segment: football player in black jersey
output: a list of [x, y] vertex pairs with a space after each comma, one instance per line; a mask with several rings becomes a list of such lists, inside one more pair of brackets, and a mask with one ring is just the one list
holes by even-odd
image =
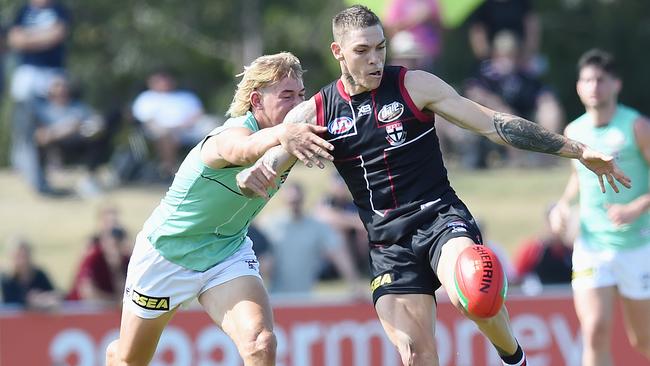
[[[380, 21], [368, 8], [356, 4], [334, 16], [331, 50], [341, 67], [341, 77], [289, 112], [283, 123], [308, 123], [328, 127], [324, 137], [334, 146], [334, 164], [351, 191], [369, 236], [371, 268], [375, 277], [371, 285], [376, 312], [391, 342], [396, 346], [405, 365], [438, 365], [433, 328], [435, 316], [434, 291], [442, 286], [454, 305], [476, 324], [496, 348], [505, 365], [526, 365], [525, 357], [512, 332], [505, 306], [493, 318], [478, 318], [464, 311], [455, 289], [454, 276], [456, 260], [463, 249], [482, 242], [480, 233], [469, 211], [450, 187], [434, 128], [434, 113], [459, 126], [483, 135], [499, 144], [576, 159], [596, 174], [604, 193], [604, 179], [618, 192], [616, 181], [629, 188], [631, 183], [615, 164], [612, 157], [601, 154], [580, 143], [551, 132], [523, 118], [493, 111], [461, 96], [450, 86], [431, 73], [385, 65], [386, 41]], [[252, 167], [241, 173], [249, 180], [237, 180], [242, 193], [264, 196], [275, 175], [281, 173], [296, 160], [281, 147], [273, 147]]]

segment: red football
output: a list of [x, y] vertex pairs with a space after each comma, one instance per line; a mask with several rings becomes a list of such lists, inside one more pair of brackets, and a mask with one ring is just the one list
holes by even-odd
[[455, 271], [455, 282], [456, 290], [462, 305], [468, 313], [481, 318], [488, 318], [496, 315], [503, 304], [507, 290], [507, 281], [500, 262], [494, 252], [487, 247], [482, 245], [474, 245], [463, 250], [460, 254], [457, 259]]

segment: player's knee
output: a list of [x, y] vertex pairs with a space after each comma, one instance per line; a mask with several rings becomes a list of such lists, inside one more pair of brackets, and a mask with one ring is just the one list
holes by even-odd
[[119, 340], [115, 340], [110, 343], [109, 344], [106, 349], [106, 365], [109, 366], [114, 366], [118, 365], [117, 361], [118, 341]]
[[612, 326], [611, 322], [601, 319], [593, 319], [591, 320], [583, 321], [581, 327], [585, 345], [595, 349], [605, 349], [609, 348], [610, 339]]
[[241, 347], [243, 348], [240, 351], [245, 358], [264, 361], [265, 360], [274, 360], [276, 352], [277, 342], [276, 338], [273, 332], [267, 329], [262, 329], [251, 334]]
[[129, 355], [129, 354], [120, 353], [119, 348], [119, 339], [113, 341], [107, 346], [106, 351], [106, 366], [143, 366], [147, 365], [149, 361], [148, 357], [144, 357], [134, 354]]
[[401, 359], [403, 364], [408, 366], [415, 365], [425, 365], [423, 364], [432, 365], [438, 365], [437, 356], [436, 352], [426, 351], [415, 351], [411, 350], [410, 352], [400, 353]]
[[430, 344], [418, 343], [410, 337], [404, 336], [399, 339], [396, 345], [402, 361], [403, 365], [421, 365], [419, 364], [437, 365], [437, 355], [434, 342], [430, 342]]

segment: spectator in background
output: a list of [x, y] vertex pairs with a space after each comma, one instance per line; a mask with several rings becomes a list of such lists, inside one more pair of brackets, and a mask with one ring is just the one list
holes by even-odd
[[392, 63], [402, 65], [407, 67], [433, 71], [435, 62], [442, 50], [442, 31], [440, 23], [440, 10], [437, 0], [392, 0], [388, 5], [383, 21], [386, 32], [392, 45]]
[[65, 42], [68, 34], [70, 21], [68, 11], [63, 5], [53, 0], [31, 0], [20, 8], [8, 33], [8, 45], [18, 54], [18, 64], [13, 74], [11, 89], [11, 94], [15, 101], [22, 102], [38, 96], [44, 96], [49, 89], [49, 85], [53, 77], [64, 72], [65, 64]]
[[[369, 249], [367, 234], [362, 222], [359, 217], [357, 209], [347, 188], [342, 178], [337, 172], [333, 172], [322, 201], [317, 206], [314, 212], [314, 217], [338, 231], [339, 235], [344, 241], [350, 252], [353, 260], [357, 268], [362, 268], [362, 273], [367, 274], [368, 270], [368, 261]], [[331, 261], [327, 260], [324, 264], [324, 269], [320, 276], [327, 278], [333, 277], [332, 272], [337, 274], [335, 265]]]
[[514, 258], [515, 277], [514, 282], [521, 284], [524, 291], [531, 295], [536, 295], [541, 289], [541, 285], [556, 284], [567, 284], [571, 283], [572, 267], [572, 250], [571, 241], [559, 234], [551, 231], [550, 222], [548, 216], [553, 207], [551, 204], [544, 214], [544, 224], [543, 231], [539, 234], [526, 240], [518, 245]]
[[82, 161], [87, 169], [87, 176], [78, 183], [78, 190], [81, 196], [92, 196], [102, 192], [96, 176], [96, 171], [100, 164], [108, 158], [110, 148], [109, 144], [110, 140], [104, 137], [105, 125], [103, 118], [86, 104], [73, 98], [69, 81], [64, 76], [57, 76], [52, 79], [47, 99], [35, 101], [33, 105], [35, 124], [34, 138], [39, 154], [39, 158], [34, 167], [37, 171], [33, 173], [38, 177], [36, 188], [39, 192], [47, 193], [52, 191], [46, 175], [46, 168], [47, 162], [58, 166], [69, 161]]
[[127, 236], [125, 229], [114, 227], [108, 232], [103, 232], [99, 238], [94, 238], [83, 257], [78, 271], [75, 277], [71, 291], [67, 296], [67, 300], [119, 304], [122, 299], [130, 253], [126, 242]]
[[[559, 102], [552, 92], [536, 77], [521, 68], [519, 61], [521, 54], [521, 49], [517, 38], [513, 32], [503, 31], [495, 36], [491, 57], [481, 62], [477, 71], [465, 83], [465, 94], [468, 98], [488, 107], [499, 111], [522, 116], [535, 121], [548, 130], [556, 133], [560, 132], [564, 124], [564, 112]], [[546, 163], [550, 162], [549, 157], [539, 156], [520, 150], [512, 148], [508, 149], [489, 142], [486, 138], [458, 129], [453, 129], [449, 127], [450, 131], [458, 136], [461, 155], [465, 166], [469, 168], [485, 168], [489, 165], [487, 160], [491, 152], [495, 151], [503, 158], [507, 157], [512, 164], [526, 166]]]
[[32, 253], [32, 247], [24, 238], [12, 238], [8, 243], [8, 255], [10, 272], [2, 277], [2, 297], [3, 303], [23, 306], [32, 309], [50, 309], [57, 306], [60, 302], [60, 297], [54, 288], [46, 273], [33, 262]]
[[307, 215], [304, 211], [303, 202], [304, 196], [302, 186], [295, 184], [291, 184], [282, 189], [282, 198], [288, 209], [284, 214], [278, 215], [264, 226], [265, 231], [272, 245], [275, 262], [272, 281], [271, 292], [280, 293], [308, 293], [312, 291], [317, 280], [320, 264], [324, 258], [329, 258], [334, 264], [354, 292], [358, 291], [359, 277], [351, 259], [350, 254], [337, 232], [327, 225]]
[[[14, 102], [13, 115], [11, 158], [13, 166], [25, 175], [32, 185], [37, 186], [42, 185], [41, 177], [34, 173], [39, 170], [35, 166], [39, 158], [38, 150], [34, 142], [34, 125], [31, 101], [38, 97], [45, 97], [50, 87], [50, 82], [55, 76], [63, 74], [65, 69], [65, 43], [69, 30], [69, 17], [67, 9], [60, 3], [50, 0], [31, 0], [26, 4], [20, 7], [11, 26], [8, 31], [7, 38], [8, 47], [18, 55], [17, 65], [13, 73], [11, 84], [11, 95]], [[56, 193], [44, 186], [38, 189], [46, 194]]]
[[105, 233], [107, 233], [114, 228], [119, 227], [123, 227], [122, 222], [120, 215], [119, 209], [115, 206], [110, 204], [106, 204], [98, 209], [97, 216], [98, 229], [97, 230], [97, 235], [100, 236]]
[[178, 89], [175, 76], [170, 70], [160, 70], [152, 73], [149, 77], [147, 83], [148, 89], [137, 96], [132, 107], [132, 112], [135, 119], [142, 123], [146, 136], [154, 142], [160, 160], [159, 173], [163, 179], [173, 177], [179, 165], [179, 149], [192, 147], [217, 125], [216, 123], [206, 116], [200, 99], [192, 92]]
[[475, 57], [479, 60], [485, 60], [493, 54], [492, 49], [497, 34], [502, 31], [507, 31], [513, 33], [522, 45], [522, 56], [519, 60], [526, 69], [539, 68], [535, 64], [541, 41], [541, 32], [539, 19], [532, 7], [531, 0], [485, 0], [470, 18], [469, 40]]
[[7, 49], [6, 41], [7, 35], [7, 30], [5, 27], [4, 23], [0, 23], [0, 96], [4, 95], [5, 85], [5, 61]]

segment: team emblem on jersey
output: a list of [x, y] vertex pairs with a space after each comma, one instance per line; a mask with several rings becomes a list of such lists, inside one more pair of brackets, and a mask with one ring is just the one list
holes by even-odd
[[400, 145], [405, 142], [406, 138], [406, 132], [403, 127], [402, 123], [395, 123], [386, 126], [386, 131], [387, 135], [386, 138], [391, 146], [396, 146]]
[[363, 104], [365, 105], [361, 105], [358, 109], [358, 113], [357, 117], [368, 115], [372, 112], [372, 107], [368, 104]]
[[354, 122], [351, 117], [340, 117], [333, 120], [328, 123], [328, 132], [333, 135], [340, 135], [345, 133], [351, 130], [354, 126]]
[[380, 122], [387, 123], [393, 121], [397, 119], [402, 115], [404, 111], [404, 105], [398, 102], [393, 102], [393, 103], [386, 105], [382, 107], [378, 114], [378, 119]]

